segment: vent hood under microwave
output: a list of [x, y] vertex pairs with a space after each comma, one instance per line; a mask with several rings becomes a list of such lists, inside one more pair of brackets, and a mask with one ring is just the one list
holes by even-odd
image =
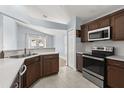
[[111, 39], [110, 30], [110, 26], [106, 27], [94, 30], [90, 31], [88, 31], [88, 41], [96, 41], [103, 40], [107, 40]]

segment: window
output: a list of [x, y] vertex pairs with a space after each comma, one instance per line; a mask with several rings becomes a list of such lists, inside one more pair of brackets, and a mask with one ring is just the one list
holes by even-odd
[[30, 35], [28, 40], [29, 42], [29, 48], [46, 48], [46, 37], [35, 35]]

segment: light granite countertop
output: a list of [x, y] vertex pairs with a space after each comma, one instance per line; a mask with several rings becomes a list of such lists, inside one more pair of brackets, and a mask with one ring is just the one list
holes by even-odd
[[91, 54], [91, 52], [85, 51], [81, 52], [76, 52], [76, 53], [81, 54], [88, 53], [86, 54]]
[[13, 83], [14, 80], [16, 76], [24, 62], [24, 60], [29, 58], [41, 55], [57, 54], [59, 53], [57, 52], [45, 52], [43, 53], [39, 53], [39, 54], [26, 57], [22, 58], [8, 58], [0, 59], [0, 88], [10, 88], [12, 83]]
[[110, 59], [120, 61], [124, 62], [124, 56], [120, 56], [114, 55], [115, 56], [110, 56], [105, 58]]

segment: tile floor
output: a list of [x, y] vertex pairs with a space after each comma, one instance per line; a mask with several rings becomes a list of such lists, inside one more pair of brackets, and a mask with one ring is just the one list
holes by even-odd
[[59, 58], [59, 67], [63, 67], [66, 66], [66, 62], [65, 59]]
[[62, 67], [60, 67], [60, 69], [59, 73], [54, 75], [43, 78], [42, 78], [35, 83], [32, 87], [33, 88], [98, 88], [98, 87], [86, 79], [84, 78], [83, 77], [81, 73], [74, 70], [66, 66]]

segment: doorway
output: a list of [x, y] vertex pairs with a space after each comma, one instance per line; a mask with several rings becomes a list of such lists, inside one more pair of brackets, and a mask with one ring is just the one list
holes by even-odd
[[68, 31], [67, 38], [67, 65], [72, 68], [75, 69], [76, 65], [76, 49], [75, 51], [76, 47], [76, 35], [75, 37], [76, 33], [75, 35], [75, 29], [71, 29]]

